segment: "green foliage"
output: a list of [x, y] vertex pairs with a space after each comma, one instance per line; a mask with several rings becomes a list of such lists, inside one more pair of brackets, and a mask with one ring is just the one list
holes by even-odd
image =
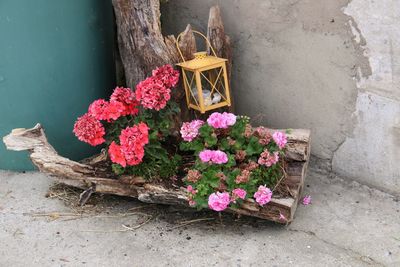
[[248, 141], [248, 143], [246, 147], [245, 148], [246, 154], [249, 156], [257, 155], [261, 154], [261, 153], [264, 149], [264, 147], [259, 143], [259, 139], [257, 137], [253, 136], [251, 136]]
[[176, 174], [181, 163], [181, 158], [178, 154], [171, 157], [163, 158], [157, 158], [152, 155], [154, 154], [147, 154], [146, 150], [146, 154], [143, 160], [143, 162], [138, 165], [134, 166], [127, 166], [125, 169], [125, 174], [128, 174], [136, 176], [140, 176], [148, 180], [160, 178], [165, 179], [170, 178]]
[[112, 169], [115, 174], [120, 175], [121, 175], [125, 172], [125, 168], [118, 164], [112, 164]]

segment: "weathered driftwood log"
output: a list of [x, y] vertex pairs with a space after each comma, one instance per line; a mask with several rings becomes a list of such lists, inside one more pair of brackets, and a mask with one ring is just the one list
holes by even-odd
[[[81, 162], [75, 162], [59, 155], [48, 142], [43, 128], [38, 124], [30, 129], [15, 129], [2, 139], [8, 150], [20, 151], [27, 150], [33, 163], [37, 166], [40, 171], [52, 175], [58, 182], [86, 190], [90, 189], [90, 193], [95, 192], [137, 198], [142, 202], [187, 206], [187, 198], [184, 189], [168, 189], [160, 185], [146, 182], [142, 177], [122, 176], [116, 179], [112, 179], [99, 168], [97, 163], [105, 160], [105, 155], [101, 154]], [[238, 214], [247, 215], [282, 223], [292, 222], [303, 186], [310, 153], [310, 131], [298, 129], [288, 135], [288, 144], [286, 156], [287, 168], [287, 177], [284, 182], [289, 188], [292, 196], [285, 198], [274, 198], [262, 208], [252, 201], [245, 202], [240, 208], [227, 210]]]

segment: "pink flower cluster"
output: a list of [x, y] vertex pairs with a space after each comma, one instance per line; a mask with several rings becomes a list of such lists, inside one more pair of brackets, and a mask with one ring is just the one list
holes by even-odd
[[186, 141], [190, 142], [195, 138], [198, 136], [199, 131], [200, 127], [204, 124], [204, 121], [200, 120], [194, 120], [190, 122], [184, 122], [180, 130], [181, 135], [184, 141]]
[[259, 143], [263, 145], [268, 145], [270, 142], [272, 138], [272, 136], [268, 129], [265, 128], [265, 127], [259, 126], [261, 127], [257, 127], [254, 132], [254, 135], [259, 138]]
[[225, 112], [223, 113], [222, 113], [215, 112], [211, 114], [207, 120], [207, 123], [211, 126], [216, 129], [225, 129], [235, 124], [236, 122], [236, 117], [234, 114]]
[[108, 121], [117, 120], [121, 116], [131, 115], [135, 115], [139, 112], [137, 107], [139, 103], [135, 100], [134, 93], [130, 88], [116, 87], [113, 93], [110, 98], [110, 101], [105, 101], [104, 99], [100, 99], [96, 100], [89, 106], [88, 113], [92, 116], [98, 120], [104, 120]]
[[287, 143], [287, 138], [286, 133], [277, 131], [272, 136], [272, 137], [277, 145], [281, 149], [285, 147]]
[[104, 136], [105, 134], [105, 129], [103, 125], [95, 118], [88, 114], [84, 114], [84, 115], [78, 118], [74, 125], [74, 129], [73, 130], [74, 134], [78, 137], [79, 140], [87, 143], [93, 146], [96, 146], [105, 142]]
[[213, 193], [209, 196], [208, 201], [209, 208], [216, 211], [222, 211], [226, 209], [230, 203], [230, 198], [229, 193], [225, 192], [221, 193], [222, 192], [215, 192], [217, 193]]
[[262, 206], [266, 204], [271, 201], [272, 195], [272, 191], [268, 188], [265, 186], [260, 185], [257, 192], [255, 192], [254, 197], [257, 203]]
[[128, 166], [137, 165], [141, 163], [144, 156], [144, 146], [149, 142], [148, 133], [149, 127], [144, 123], [142, 122], [138, 124], [131, 127], [127, 127], [126, 129], [122, 130], [119, 138], [120, 142], [120, 146], [114, 142], [111, 143], [108, 151], [112, 162], [117, 163], [124, 167]]
[[259, 159], [258, 160], [258, 164], [263, 165], [267, 167], [269, 167], [275, 164], [279, 161], [279, 152], [277, 151], [271, 154], [266, 148], [261, 154]]
[[[208, 202], [209, 208], [216, 211], [223, 211], [229, 206], [230, 202], [236, 203], [237, 199], [242, 199], [243, 201], [246, 197], [247, 192], [241, 188], [237, 188], [232, 191], [232, 197], [230, 197], [228, 192], [219, 192], [213, 193], [209, 195]], [[258, 189], [254, 194], [254, 197], [257, 203], [262, 206], [266, 204], [271, 201], [272, 195], [272, 191], [265, 186], [260, 185]]]
[[236, 176], [235, 181], [236, 184], [245, 183], [249, 182], [251, 174], [251, 171], [246, 169], [245, 169], [243, 170], [242, 170], [240, 174]]
[[193, 197], [197, 194], [197, 190], [196, 190], [190, 185], [188, 185], [186, 189], [189, 194], [189, 206], [191, 206], [192, 207], [196, 205], [196, 203], [193, 199]]
[[241, 188], [237, 188], [233, 190], [232, 189], [232, 193], [231, 202], [237, 203], [236, 202], [237, 199], [241, 199], [244, 200], [246, 196], [247, 192], [243, 189]]
[[158, 111], [164, 108], [171, 97], [171, 87], [174, 87], [177, 83], [179, 79], [179, 72], [175, 70], [169, 65], [165, 65], [153, 71], [153, 76], [147, 78], [139, 83], [136, 87], [136, 99], [142, 104], [144, 108], [150, 109], [154, 109]]
[[209, 195], [208, 202], [209, 208], [216, 211], [222, 211], [226, 209], [229, 205], [231, 202], [236, 203], [237, 200], [240, 199], [244, 200], [246, 197], [247, 192], [243, 189], [241, 188], [237, 188], [233, 190], [232, 189], [232, 194], [231, 198], [228, 192], [219, 192], [213, 193]]
[[199, 153], [199, 156], [202, 162], [206, 163], [210, 162], [216, 164], [224, 164], [228, 162], [228, 157], [226, 153], [222, 151], [218, 150], [204, 150]]

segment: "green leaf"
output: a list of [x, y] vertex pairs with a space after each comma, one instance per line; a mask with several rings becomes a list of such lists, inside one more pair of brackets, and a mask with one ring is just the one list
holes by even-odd
[[230, 146], [228, 141], [225, 137], [224, 139], [222, 139], [220, 143], [221, 149], [225, 151], [228, 150], [229, 150]]
[[125, 171], [124, 167], [118, 164], [112, 164], [112, 169], [115, 174], [120, 175], [124, 173]]
[[287, 134], [291, 134], [293, 131], [293, 129], [289, 129], [291, 128], [287, 129], [286, 129], [285, 133]]
[[256, 155], [260, 154], [263, 150], [263, 146], [259, 143], [258, 138], [252, 136], [249, 141], [249, 143], [245, 151], [248, 156]]
[[217, 138], [212, 136], [209, 136], [205, 138], [205, 142], [207, 143], [208, 147], [211, 147], [217, 144], [218, 140]]
[[204, 138], [210, 137], [213, 132], [213, 128], [207, 124], [204, 124], [199, 130], [200, 136]]

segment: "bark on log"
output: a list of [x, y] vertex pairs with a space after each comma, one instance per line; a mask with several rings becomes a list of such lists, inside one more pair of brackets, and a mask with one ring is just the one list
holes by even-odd
[[[3, 141], [9, 150], [19, 151], [28, 150], [32, 161], [41, 171], [49, 174], [55, 177], [58, 182], [86, 190], [91, 188], [91, 192], [93, 192], [138, 198], [141, 201], [148, 203], [179, 205], [187, 206], [187, 199], [185, 190], [183, 188], [177, 189], [168, 189], [158, 184], [148, 183], [141, 177], [123, 176], [113, 179], [104, 174], [104, 170], [94, 166], [105, 159], [105, 155], [101, 154], [79, 163], [60, 156], [48, 142], [44, 130], [39, 123], [31, 129], [15, 129], [8, 135], [3, 138]], [[292, 221], [303, 186], [310, 153], [310, 132], [307, 130], [293, 130], [288, 137], [287, 159], [288, 171], [288, 176], [285, 182], [290, 188], [292, 193], [292, 197], [282, 198], [274, 198], [266, 205], [262, 207], [251, 201], [247, 201], [239, 208], [226, 210], [234, 213], [262, 218], [280, 223], [288, 223]], [[282, 215], [287, 219], [282, 219]]]
[[[210, 7], [207, 36], [218, 57], [224, 58], [228, 60], [227, 65], [228, 80], [231, 85], [232, 61], [233, 56], [231, 44], [230, 37], [226, 35], [223, 23], [220, 9], [218, 5]], [[229, 112], [234, 112], [234, 101], [231, 93], [231, 105], [229, 108]], [[213, 54], [208, 46], [208, 54]]]
[[178, 43], [180, 49], [185, 60], [190, 60], [194, 58], [194, 53], [198, 52], [197, 51], [196, 41], [192, 28], [190, 24], [188, 24], [186, 28], [182, 34], [180, 39]]
[[161, 32], [160, 17], [159, 0], [112, 0], [114, 8], [118, 33], [118, 40], [119, 48], [125, 71], [127, 85], [132, 88], [139, 82], [151, 74], [151, 71], [157, 67], [166, 64], [172, 64], [178, 61], [178, 55], [174, 43], [167, 42]]

